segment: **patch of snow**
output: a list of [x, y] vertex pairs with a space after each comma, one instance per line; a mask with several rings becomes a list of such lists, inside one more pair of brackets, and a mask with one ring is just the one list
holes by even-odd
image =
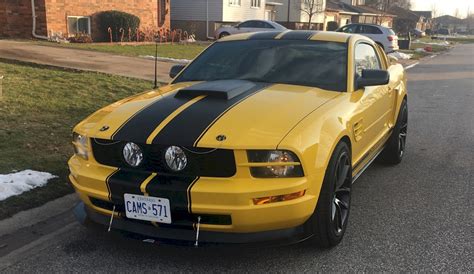
[[39, 187], [46, 185], [50, 179], [58, 177], [46, 172], [42, 172], [30, 170], [25, 170], [23, 171], [7, 174], [0, 174], [0, 201], [4, 200], [12, 196], [20, 195], [22, 193], [33, 189]]
[[415, 41], [414, 42], [414, 43], [428, 45], [446, 46], [448, 46], [451, 44], [447, 41], [435, 42], [424, 42], [417, 40]]
[[425, 52], [427, 51], [423, 48], [419, 48], [415, 49], [415, 52]]
[[[156, 59], [158, 61], [170, 62], [186, 64], [191, 62], [191, 60], [185, 59], [177, 59], [173, 58], [163, 57], [158, 56]], [[147, 56], [139, 56], [139, 57], [147, 59], [155, 60], [155, 57], [150, 55], [145, 55]]]
[[388, 55], [394, 57], [398, 60], [407, 60], [411, 59], [413, 55], [411, 54], [406, 54], [402, 52], [391, 52], [393, 53], [389, 53]]

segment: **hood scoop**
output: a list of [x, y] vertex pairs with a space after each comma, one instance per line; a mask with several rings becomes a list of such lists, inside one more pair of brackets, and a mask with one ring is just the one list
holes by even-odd
[[243, 80], [217, 80], [215, 81], [211, 81], [199, 83], [189, 87], [179, 90], [175, 96], [176, 97], [194, 97], [202, 95], [218, 98], [218, 99], [229, 100], [246, 92], [255, 87], [255, 84], [249, 81]]

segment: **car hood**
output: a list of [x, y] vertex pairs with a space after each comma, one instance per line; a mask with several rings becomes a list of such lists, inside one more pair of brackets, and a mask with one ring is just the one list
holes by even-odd
[[281, 140], [306, 116], [339, 94], [338, 92], [328, 91], [312, 87], [281, 84], [269, 84], [244, 81], [216, 81], [203, 83], [191, 82], [175, 84], [119, 101], [98, 111], [83, 121], [75, 128], [75, 132], [96, 138], [140, 143], [204, 147], [215, 148], [276, 148]]

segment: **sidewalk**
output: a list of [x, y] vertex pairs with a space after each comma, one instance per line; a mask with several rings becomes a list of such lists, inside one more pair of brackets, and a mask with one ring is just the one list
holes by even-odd
[[[16, 60], [33, 63], [63, 67], [82, 70], [93, 71], [148, 80], [154, 80], [154, 61], [136, 57], [130, 57], [98, 52], [82, 50], [36, 45], [26, 42], [22, 42], [6, 40], [0, 40], [0, 58]], [[158, 82], [168, 82], [170, 79], [168, 75], [170, 69], [174, 64], [170, 62], [158, 62]]]

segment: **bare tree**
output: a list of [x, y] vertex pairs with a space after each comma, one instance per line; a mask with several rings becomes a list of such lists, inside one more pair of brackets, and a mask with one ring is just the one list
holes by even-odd
[[431, 7], [432, 14], [432, 18], [434, 18], [438, 17], [438, 9], [436, 4], [432, 4]]
[[323, 0], [300, 0], [302, 1], [300, 9], [301, 13], [302, 12], [308, 16], [308, 29], [311, 29], [312, 21], [315, 15], [324, 11], [324, 6]]
[[459, 8], [456, 8], [454, 13], [454, 17], [458, 18], [462, 18], [461, 17], [460, 13]]
[[376, 8], [382, 11], [387, 12], [387, 10], [394, 6], [397, 6], [406, 9], [410, 9], [411, 7], [411, 0], [366, 0], [365, 4], [374, 8]]

